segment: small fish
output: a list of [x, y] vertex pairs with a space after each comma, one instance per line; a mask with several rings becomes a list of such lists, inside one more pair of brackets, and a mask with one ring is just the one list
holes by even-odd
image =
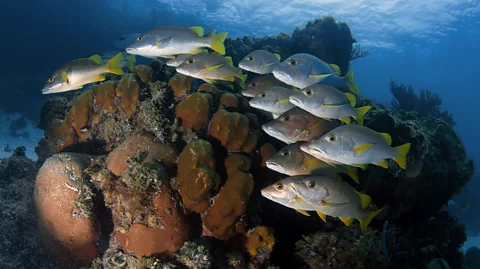
[[124, 35], [113, 41], [113, 46], [118, 49], [125, 50], [127, 46], [133, 43], [141, 34], [142, 33], [131, 33]]
[[267, 74], [271, 73], [276, 65], [278, 65], [281, 58], [280, 54], [275, 54], [265, 50], [256, 50], [245, 56], [240, 62], [238, 66], [244, 70], [259, 74]]
[[324, 134], [341, 125], [341, 122], [337, 120], [327, 120], [319, 118], [308, 112], [297, 107], [295, 107], [281, 115], [276, 119], [262, 125], [262, 129], [269, 135], [285, 143], [289, 144], [302, 141], [309, 141]]
[[[192, 55], [190, 54], [178, 54], [180, 55], [175, 55], [175, 58], [171, 59], [169, 59], [166, 63], [167, 66], [176, 67], [177, 67], [181, 64], [188, 58]], [[208, 50], [204, 49], [199, 49], [199, 53], [208, 53]]]
[[318, 117], [330, 119], [338, 119], [348, 124], [352, 123], [350, 117], [352, 117], [356, 120], [358, 124], [363, 125], [364, 115], [368, 112], [371, 107], [367, 106], [355, 108], [356, 102], [355, 96], [349, 93], [344, 93], [332, 86], [320, 84], [314, 84], [305, 88], [299, 92], [293, 93], [289, 98], [291, 103], [309, 112]]
[[362, 231], [367, 227], [374, 217], [383, 210], [383, 208], [369, 213], [366, 209], [372, 200], [368, 195], [358, 192], [348, 184], [340, 180], [321, 176], [296, 176], [283, 179], [261, 190], [262, 195], [266, 198], [282, 205], [296, 210], [303, 215], [310, 216], [306, 211], [316, 211], [320, 218], [326, 222], [326, 216], [337, 217], [348, 227], [352, 224], [355, 218], [360, 221], [360, 226]]
[[246, 86], [241, 92], [243, 96], [248, 97], [255, 97], [258, 93], [266, 88], [273, 86], [277, 86], [288, 87], [288, 85], [276, 79], [272, 74], [268, 74], [268, 75], [257, 76], [248, 82]]
[[111, 58], [106, 64], [101, 64], [102, 60], [100, 56], [96, 54], [88, 58], [77, 59], [66, 63], [56, 70], [48, 80], [46, 84], [42, 90], [42, 94], [47, 94], [64, 92], [83, 88], [84, 85], [95, 82], [104, 81], [105, 79], [104, 73], [110, 73], [119, 75], [123, 74], [123, 69], [118, 65], [123, 61], [123, 57], [122, 53], [118, 53], [115, 57]]
[[356, 169], [350, 166], [338, 166], [334, 167], [306, 153], [301, 150], [301, 143], [292, 143], [294, 144], [287, 145], [266, 161], [266, 166], [270, 169], [289, 176], [308, 175], [321, 175], [335, 177], [339, 178], [337, 174], [342, 173], [346, 174], [350, 177], [357, 183], [359, 183], [359, 181]]
[[213, 83], [217, 80], [229, 81], [234, 82], [235, 77], [239, 78], [243, 83], [246, 79], [247, 75], [242, 74], [242, 70], [238, 67], [234, 67], [230, 56], [222, 56], [215, 53], [200, 53], [198, 54], [192, 55], [188, 58], [180, 65], [176, 69], [177, 72], [185, 75], [204, 80], [208, 83]]
[[145, 33], [138, 36], [136, 40], [126, 48], [126, 53], [138, 55], [150, 58], [162, 57], [165, 58], [174, 58], [174, 55], [185, 54], [196, 54], [204, 50], [200, 48], [210, 48], [223, 56], [225, 53], [224, 41], [227, 35], [226, 31], [212, 36], [208, 35], [204, 36], [204, 29], [199, 26], [188, 27], [168, 26], [161, 26], [150, 30]]
[[365, 170], [370, 163], [384, 168], [388, 168], [388, 163], [387, 159], [394, 159], [402, 169], [406, 169], [406, 157], [410, 149], [410, 142], [397, 147], [391, 147], [392, 140], [389, 134], [376, 132], [364, 126], [353, 124], [348, 125], [344, 125], [334, 129], [320, 137], [313, 140], [310, 143], [300, 146], [303, 151], [316, 157], [323, 158], [334, 162], [353, 166], [361, 168]]
[[289, 96], [296, 90], [279, 86], [273, 86], [265, 89], [258, 93], [254, 98], [249, 101], [250, 106], [264, 111], [271, 112], [275, 120], [278, 116], [295, 107], [289, 100]]
[[119, 52], [111, 51], [113, 52], [108, 52], [101, 55], [102, 61], [101, 59], [101, 64], [105, 64], [119, 53], [122, 53], [123, 58], [121, 62], [119, 62], [118, 66], [122, 68], [126, 68], [130, 70], [134, 67], [136, 60], [136, 55], [131, 55], [124, 52]]
[[273, 73], [276, 78], [283, 82], [296, 87], [302, 89], [314, 84], [319, 83], [341, 88], [347, 88], [352, 92], [359, 95], [359, 91], [354, 79], [354, 75], [353, 70], [350, 70], [345, 77], [339, 77], [340, 71], [339, 67], [333, 64], [328, 64], [313, 55], [304, 53], [299, 53], [291, 56], [275, 67]]

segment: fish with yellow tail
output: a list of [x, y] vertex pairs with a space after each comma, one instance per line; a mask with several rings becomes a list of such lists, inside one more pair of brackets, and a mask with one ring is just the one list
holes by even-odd
[[225, 53], [224, 39], [225, 40], [228, 33], [224, 32], [217, 34], [213, 31], [205, 36], [203, 27], [197, 26], [188, 27], [174, 26], [161, 26], [152, 29], [138, 36], [136, 40], [125, 49], [127, 53], [141, 56], [149, 58], [163, 57], [164, 58], [174, 58], [174, 55], [185, 54], [195, 54], [202, 50], [202, 48], [210, 48], [223, 56]]
[[375, 216], [383, 210], [383, 208], [375, 211], [368, 211], [366, 210], [372, 200], [368, 195], [358, 192], [348, 184], [340, 180], [332, 178], [320, 176], [296, 176], [283, 179], [261, 190], [261, 194], [266, 198], [282, 205], [296, 210], [302, 214], [307, 216], [311, 215], [306, 211], [316, 211], [319, 217], [326, 222], [328, 216], [339, 218], [346, 226], [350, 226], [356, 218], [360, 222], [360, 226], [362, 231], [368, 226]]
[[249, 102], [250, 106], [264, 111], [271, 112], [274, 119], [279, 118], [277, 117], [296, 106], [289, 102], [289, 97], [295, 90], [291, 88], [287, 88], [279, 86], [273, 86], [265, 89], [260, 92], [253, 98]]
[[213, 83], [218, 80], [234, 82], [237, 77], [243, 85], [248, 75], [242, 74], [242, 70], [240, 68], [233, 66], [232, 58], [228, 56], [224, 56], [214, 53], [200, 53], [198, 54], [192, 55], [175, 69], [178, 73], [196, 78], [201, 79], [208, 83]]
[[245, 88], [241, 90], [241, 94], [246, 97], [254, 97], [259, 93], [266, 88], [273, 86], [276, 86], [289, 87], [288, 85], [276, 79], [273, 75], [269, 74], [269, 75], [256, 76], [247, 83]]
[[42, 94], [48, 94], [64, 92], [80, 89], [85, 85], [90, 83], [104, 81], [106, 77], [102, 74], [109, 73], [120, 75], [123, 74], [121, 63], [124, 62], [123, 53], [118, 53], [103, 65], [101, 56], [96, 54], [88, 58], [77, 59], [66, 63], [54, 71], [54, 72], [48, 80], [42, 90]]
[[340, 77], [340, 70], [338, 66], [334, 64], [328, 64], [320, 59], [310, 54], [304, 53], [299, 53], [291, 56], [276, 66], [272, 72], [276, 78], [285, 83], [296, 87], [302, 89], [314, 84], [318, 83], [330, 85], [334, 87], [347, 88], [352, 92], [358, 95], [359, 94], [359, 90], [354, 80], [354, 75], [353, 70], [350, 70], [345, 77]]
[[407, 161], [406, 157], [410, 149], [411, 144], [407, 143], [396, 147], [391, 147], [392, 140], [389, 134], [385, 133], [379, 133], [364, 126], [353, 124], [338, 127], [323, 135], [301, 146], [302, 151], [328, 162], [333, 165], [340, 164], [350, 165], [361, 168], [365, 170], [370, 163], [387, 169], [389, 165], [387, 159], [394, 159], [401, 169], [406, 169]]
[[270, 169], [289, 176], [310, 175], [321, 175], [334, 177], [338, 178], [338, 174], [346, 174], [358, 184], [359, 180], [356, 167], [341, 165], [334, 167], [302, 151], [300, 147], [302, 143], [294, 143], [286, 146], [280, 150], [273, 156], [266, 160], [266, 166]]
[[250, 53], [242, 59], [239, 63], [239, 67], [244, 70], [254, 73], [259, 74], [267, 74], [271, 73], [276, 66], [280, 63], [281, 57], [279, 54], [272, 53], [268, 51], [264, 50], [255, 50]]
[[355, 119], [358, 124], [363, 125], [364, 117], [371, 107], [370, 106], [366, 106], [355, 108], [356, 104], [356, 98], [353, 94], [341, 92], [341, 91], [331, 86], [322, 84], [314, 84], [305, 88], [298, 92], [292, 93], [289, 98], [291, 103], [321, 118], [334, 119], [338, 119], [347, 124], [351, 124], [351, 116]]
[[269, 135], [285, 143], [289, 144], [302, 141], [309, 141], [324, 134], [341, 125], [341, 122], [337, 120], [327, 120], [319, 118], [308, 112], [297, 107], [294, 107], [281, 115], [276, 119], [262, 125], [262, 129]]

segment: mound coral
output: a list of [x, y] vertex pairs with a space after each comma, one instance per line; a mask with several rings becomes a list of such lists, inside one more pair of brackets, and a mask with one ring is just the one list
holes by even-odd
[[66, 268], [78, 268], [83, 265], [87, 265], [98, 255], [97, 242], [100, 230], [100, 224], [95, 214], [92, 201], [93, 191], [83, 171], [90, 164], [91, 156], [77, 153], [62, 153], [48, 158], [39, 170], [35, 184], [35, 205], [39, 218], [38, 222], [42, 240], [51, 256]]
[[176, 116], [181, 119], [184, 130], [192, 130], [196, 132], [202, 132], [208, 123], [210, 119], [212, 114], [213, 104], [213, 99], [211, 95], [207, 93], [202, 93], [198, 92], [190, 95], [178, 104], [176, 108]]
[[271, 253], [273, 249], [275, 243], [275, 239], [273, 235], [273, 231], [269, 228], [264, 226], [258, 226], [248, 232], [247, 236], [246, 247], [251, 256], [263, 255]]
[[168, 85], [171, 89], [173, 92], [174, 97], [178, 99], [181, 99], [185, 97], [190, 94], [192, 89], [193, 79], [190, 77], [180, 74], [176, 74], [169, 80]]

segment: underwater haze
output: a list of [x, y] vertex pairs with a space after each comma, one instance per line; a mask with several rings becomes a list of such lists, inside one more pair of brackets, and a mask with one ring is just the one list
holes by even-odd
[[[4, 63], [0, 68], [0, 139], [0, 197], [4, 197], [0, 218], [1, 235], [7, 236], [0, 246], [0, 268], [11, 268], [63, 268], [143, 268], [200, 268], [290, 268], [480, 268], [480, 208], [476, 199], [480, 194], [480, 175], [473, 166], [480, 161], [479, 124], [480, 0], [231, 0], [93, 0], [71, 1], [3, 1], [0, 19]], [[73, 91], [42, 94], [42, 89], [57, 68], [72, 60], [121, 52], [144, 32], [158, 26], [201, 26], [205, 31], [228, 32], [225, 56], [232, 56], [235, 69], [246, 55], [245, 48], [264, 43], [261, 48], [275, 53], [294, 52], [300, 48], [319, 57], [326, 51], [338, 55], [351, 43], [328, 47], [304, 30], [307, 24], [320, 27], [325, 17], [333, 17], [335, 25], [323, 39], [341, 40], [346, 34], [340, 23], [346, 23], [353, 38], [353, 47], [366, 54], [345, 62], [347, 69], [342, 69], [342, 77], [347, 77], [347, 71], [354, 70], [355, 82], [360, 92], [356, 105], [371, 108], [365, 125], [386, 134], [388, 146], [412, 145], [407, 169], [403, 169], [398, 155], [389, 156], [393, 161], [351, 165], [359, 171], [341, 176], [360, 194], [355, 203], [371, 205], [367, 221], [350, 216], [337, 219], [316, 209], [309, 212], [263, 197], [260, 190], [268, 186], [278, 191], [278, 180], [288, 176], [267, 169], [266, 160], [285, 146], [284, 140], [267, 136], [262, 126], [270, 119], [267, 111], [254, 110], [240, 90], [257, 75], [238, 68], [241, 74], [249, 73], [245, 82], [239, 74], [232, 74], [230, 88], [217, 80], [196, 77], [137, 54], [135, 67], [122, 74], [112, 73], [97, 85]], [[64, 185], [78, 194], [75, 198], [60, 196], [58, 204], [73, 204], [68, 217], [42, 212], [54, 206], [37, 189]], [[433, 94], [435, 113], [419, 116], [427, 104], [417, 100], [423, 89]], [[47, 225], [56, 232], [37, 233], [34, 227], [45, 219], [57, 217], [66, 221]], [[97, 105], [82, 111], [79, 104], [84, 101], [97, 102], [111, 114], [96, 114]], [[64, 162], [76, 187], [68, 185], [68, 177], [52, 183], [45, 178], [61, 177]], [[149, 238], [167, 243], [125, 247]], [[235, 124], [226, 124], [230, 112], [239, 117]], [[241, 143], [227, 136], [246, 133]], [[133, 227], [139, 230], [133, 237], [122, 233]], [[406, 93], [402, 102], [402, 89], [413, 88], [415, 95]], [[154, 259], [159, 253], [171, 255], [168, 260]], [[303, 43], [297, 42], [291, 33], [298, 30]], [[321, 199], [322, 205], [336, 207], [336, 203]], [[139, 210], [125, 220], [124, 211]], [[156, 228], [169, 235], [149, 234]], [[195, 184], [181, 181], [189, 178], [198, 178]], [[326, 160], [331, 166], [348, 164]], [[81, 225], [74, 221], [78, 216], [85, 218]], [[368, 147], [361, 146], [351, 150], [368, 151]], [[154, 220], [144, 216], [158, 212]], [[93, 213], [87, 210], [98, 206], [102, 208]], [[295, 139], [292, 144], [311, 141]], [[307, 120], [306, 126], [319, 127]], [[293, 49], [282, 49], [287, 42]], [[147, 222], [149, 229], [138, 228]], [[162, 184], [166, 176], [171, 184]], [[204, 81], [218, 86], [204, 86]], [[292, 56], [283, 54], [280, 61]], [[205, 116], [204, 122], [193, 122]], [[105, 101], [112, 94], [114, 101]], [[240, 131], [242, 122], [248, 126]], [[23, 236], [15, 242], [17, 233]]]

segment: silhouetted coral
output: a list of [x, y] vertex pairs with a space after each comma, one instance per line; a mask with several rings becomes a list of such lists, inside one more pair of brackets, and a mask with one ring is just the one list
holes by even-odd
[[456, 124], [451, 113], [445, 110], [441, 111], [442, 100], [438, 94], [426, 89], [421, 89], [419, 97], [410, 84], [407, 88], [404, 84], [396, 84], [392, 79], [389, 84], [390, 90], [394, 98], [391, 103], [392, 107], [395, 109], [407, 112], [416, 112], [422, 118], [441, 118], [452, 127]]
[[471, 247], [465, 252], [464, 264], [466, 268], [467, 269], [473, 269], [480, 268], [480, 251], [479, 247]]

